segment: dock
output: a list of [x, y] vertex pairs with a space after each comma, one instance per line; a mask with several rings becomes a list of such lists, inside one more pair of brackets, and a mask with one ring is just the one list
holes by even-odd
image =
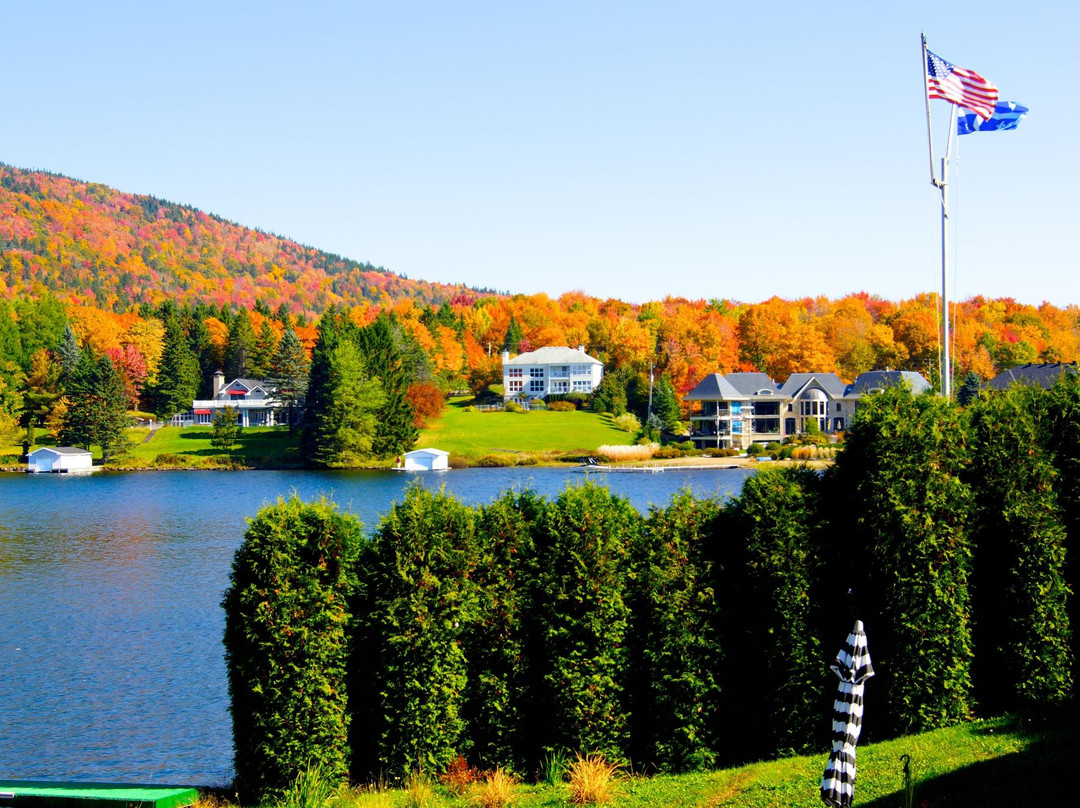
[[0, 806], [9, 806], [33, 808], [181, 808], [194, 804], [198, 799], [197, 789], [184, 786], [54, 782], [0, 780]]

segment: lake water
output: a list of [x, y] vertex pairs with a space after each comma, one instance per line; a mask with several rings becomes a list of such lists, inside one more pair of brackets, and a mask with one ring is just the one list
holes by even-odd
[[[225, 785], [232, 780], [231, 726], [221, 639], [224, 621], [219, 602], [248, 519], [264, 504], [294, 492], [307, 501], [324, 494], [361, 519], [369, 533], [411, 480], [446, 489], [469, 504], [487, 503], [509, 487], [530, 488], [550, 498], [587, 476], [563, 468], [457, 470], [413, 475], [389, 472], [146, 472], [57, 475], [0, 474], [0, 778]], [[700, 497], [736, 493], [750, 470], [667, 470], [661, 474], [592, 474], [644, 512], [686, 486]]]

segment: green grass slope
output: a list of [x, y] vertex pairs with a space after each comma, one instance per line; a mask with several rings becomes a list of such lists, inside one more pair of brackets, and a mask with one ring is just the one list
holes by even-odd
[[624, 445], [633, 443], [635, 435], [613, 428], [610, 417], [586, 411], [560, 412], [541, 410], [522, 413], [473, 410], [460, 400], [446, 407], [441, 418], [421, 432], [416, 448], [437, 448], [451, 453], [452, 461], [454, 456], [475, 459], [488, 455], [550, 452], [570, 454], [588, 454], [601, 445]]

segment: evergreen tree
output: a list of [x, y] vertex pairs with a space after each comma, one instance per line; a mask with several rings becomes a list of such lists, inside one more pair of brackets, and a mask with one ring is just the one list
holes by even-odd
[[357, 465], [371, 456], [378, 431], [384, 427], [378, 417], [386, 398], [379, 380], [368, 376], [364, 363], [352, 341], [343, 339], [333, 350], [329, 359], [328, 380], [322, 409], [315, 414], [312, 426], [312, 453], [309, 459], [314, 465], [330, 468], [348, 467]]
[[268, 319], [263, 321], [253, 347], [252, 356], [252, 366], [251, 371], [255, 379], [266, 379], [270, 373], [271, 364], [276, 352], [278, 344], [278, 339]]
[[213, 378], [216, 371], [223, 368], [222, 358], [213, 342], [204, 317], [195, 314], [192, 319], [191, 329], [189, 333], [189, 342], [191, 350], [196, 359], [199, 376], [198, 398], [205, 399], [211, 398], [213, 393]]
[[1054, 485], [1055, 473], [1046, 447], [1040, 444], [1036, 414], [1041, 408], [1037, 400], [1047, 396], [1042, 388], [1017, 387], [982, 398], [968, 411], [972, 433], [972, 462], [968, 476], [976, 497], [974, 584], [975, 652], [973, 675], [979, 704], [991, 712], [1024, 709], [1064, 703], [1072, 694], [1070, 623], [1066, 608], [1069, 592], [1065, 577], [1065, 530]]
[[631, 758], [642, 767], [653, 765], [666, 773], [713, 768], [721, 662], [714, 544], [721, 538], [715, 535], [721, 510], [716, 499], [699, 500], [683, 490], [664, 508], [653, 508], [633, 552], [633, 575], [630, 583], [632, 619], [628, 636], [630, 655]]
[[605, 371], [600, 383], [592, 394], [592, 407], [594, 411], [603, 413], [605, 412], [617, 417], [627, 412], [627, 403], [626, 386], [628, 374], [621, 370]]
[[511, 315], [505, 336], [502, 351], [509, 351], [512, 355], [518, 353], [520, 344], [524, 338], [524, 333], [521, 327], [517, 322], [513, 315]]
[[287, 327], [283, 334], [271, 363], [268, 376], [270, 380], [276, 387], [274, 395], [281, 403], [291, 430], [296, 422], [296, 413], [303, 406], [308, 386], [308, 359], [301, 343], [292, 327]]
[[957, 392], [957, 403], [965, 407], [978, 398], [982, 385], [981, 381], [978, 375], [973, 372], [969, 372]]
[[623, 759], [627, 750], [629, 723], [627, 699], [629, 606], [627, 600], [630, 553], [641, 529], [642, 518], [628, 501], [614, 496], [605, 488], [590, 483], [567, 489], [544, 513], [537, 539], [538, 569], [537, 594], [532, 598], [544, 651], [541, 666], [543, 688], [536, 701], [546, 720], [541, 731], [547, 753], [573, 749], [583, 754], [602, 753], [610, 760]]
[[717, 549], [723, 571], [717, 585], [726, 656], [729, 660], [756, 659], [760, 666], [755, 676], [760, 688], [757, 699], [747, 700], [743, 685], [746, 670], [739, 664], [722, 668], [723, 716], [742, 728], [738, 738], [723, 732], [725, 763], [796, 754], [818, 748], [822, 742], [821, 699], [833, 686], [819, 637], [818, 586], [823, 566], [819, 549], [823, 531], [819, 474], [814, 469], [796, 468], [766, 469], [745, 480], [741, 493], [725, 508], [724, 535]]
[[76, 372], [81, 358], [81, 354], [77, 338], [69, 323], [64, 328], [61, 339], [56, 348], [56, 353], [61, 369], [61, 380], [66, 381]]
[[68, 403], [59, 438], [62, 443], [89, 449], [93, 443], [101, 447], [103, 462], [126, 450], [126, 431], [131, 422], [127, 412], [128, 400], [122, 379], [108, 356], [95, 359], [87, 347], [81, 353], [79, 362], [65, 385], [65, 393]]
[[154, 412], [160, 420], [167, 420], [175, 414], [189, 410], [198, 392], [200, 380], [198, 364], [177, 316], [173, 315], [166, 318], [163, 351], [157, 374], [157, 380], [154, 387]]
[[237, 313], [229, 327], [228, 343], [226, 349], [224, 374], [229, 381], [238, 378], [252, 378], [254, 373], [256, 338], [247, 309], [240, 309]]
[[681, 413], [678, 398], [670, 378], [667, 374], [663, 374], [655, 386], [653, 397], [652, 413], [658, 417], [664, 431], [674, 433], [679, 430]]
[[[416, 770], [433, 773], [444, 771], [462, 742], [462, 702], [466, 684], [466, 661], [461, 641], [475, 618], [476, 585], [471, 580], [477, 563], [475, 547], [475, 511], [452, 497], [413, 486], [383, 519], [374, 537], [374, 547], [363, 573], [372, 608], [366, 617], [369, 635], [374, 637], [380, 721], [373, 729], [378, 733], [378, 769], [396, 780]], [[366, 656], [354, 659], [354, 665], [368, 662]]]
[[212, 427], [211, 445], [221, 451], [230, 452], [240, 436], [242, 428], [238, 421], [238, 414], [235, 408], [230, 406], [217, 410], [213, 416]]
[[225, 615], [224, 640], [234, 738], [236, 786], [246, 805], [277, 801], [308, 767], [317, 765], [329, 782], [339, 782], [348, 775], [349, 700], [347, 690], [348, 634], [352, 620], [347, 606], [357, 586], [358, 559], [364, 546], [362, 527], [354, 517], [339, 513], [331, 502], [303, 503], [294, 496], [263, 508], [251, 522], [233, 561], [229, 587], [222, 602]]
[[369, 372], [380, 380], [385, 397], [378, 416], [380, 426], [372, 446], [372, 452], [379, 457], [389, 457], [408, 451], [415, 443], [418, 433], [415, 424], [415, 412], [407, 396], [410, 381], [406, 374], [396, 334], [402, 329], [388, 316], [382, 313], [376, 320], [359, 332], [359, 342]]
[[832, 543], [828, 565], [836, 587], [852, 588], [871, 641], [877, 675], [873, 683], [884, 709], [868, 714], [868, 723], [882, 722], [889, 733], [906, 734], [950, 725], [969, 719], [973, 704], [971, 696], [972, 620], [969, 586], [972, 492], [960, 476], [967, 461], [966, 436], [958, 407], [933, 394], [915, 395], [899, 386], [863, 398], [834, 469], [836, 490], [847, 492], [836, 504], [829, 521], [838, 527], [829, 533]]

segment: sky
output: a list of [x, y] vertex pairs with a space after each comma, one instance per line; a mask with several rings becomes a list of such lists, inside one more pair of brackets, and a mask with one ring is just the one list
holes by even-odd
[[[638, 303], [670, 296], [745, 301], [864, 292], [895, 301], [942, 288], [941, 202], [932, 185], [919, 36], [939, 56], [994, 81], [1002, 97], [1031, 108], [1018, 130], [960, 137], [949, 169], [951, 297], [1011, 297], [1026, 303], [1080, 304], [1080, 263], [1077, 258], [1080, 106], [1080, 4], [1069, 2], [906, 2], [902, 4], [773, 2], [452, 2], [65, 2], [1, 0], [5, 81], [0, 86], [0, 163], [57, 173], [187, 205], [413, 278], [552, 297], [574, 290]], [[951, 104], [932, 101], [935, 163], [944, 155]]]

